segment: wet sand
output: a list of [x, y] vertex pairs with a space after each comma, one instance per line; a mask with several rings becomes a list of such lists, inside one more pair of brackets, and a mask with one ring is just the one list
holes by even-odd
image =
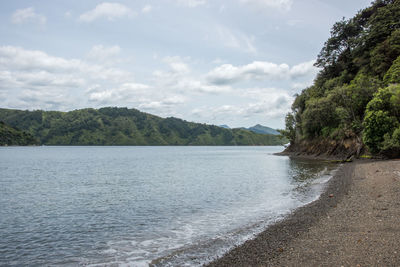
[[297, 210], [286, 219], [270, 227], [255, 238], [234, 249], [223, 257], [209, 264], [209, 266], [400, 266], [400, 159], [390, 161], [359, 161], [355, 163], [347, 163], [343, 165], [329, 183], [326, 192], [322, 194], [319, 200]]

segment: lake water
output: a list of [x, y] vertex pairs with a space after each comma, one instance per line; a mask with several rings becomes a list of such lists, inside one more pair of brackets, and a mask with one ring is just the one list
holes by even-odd
[[283, 156], [274, 156], [273, 153], [281, 151], [284, 147], [1, 147], [0, 155], [0, 265], [17, 266], [35, 265], [134, 266], [146, 266], [151, 263], [160, 266], [196, 266], [211, 260], [255, 235], [296, 208], [317, 199], [336, 166], [313, 161], [296, 161]]

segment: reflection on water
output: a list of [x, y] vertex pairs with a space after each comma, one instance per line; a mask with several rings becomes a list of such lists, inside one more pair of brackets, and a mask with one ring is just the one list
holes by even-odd
[[287, 162], [289, 163], [288, 174], [294, 182], [301, 183], [313, 180], [317, 177], [323, 176], [328, 174], [337, 167], [337, 164], [328, 162], [322, 162], [319, 160], [295, 159], [291, 159]]
[[297, 198], [302, 199], [303, 202], [308, 200], [313, 200], [317, 199], [319, 195], [316, 195], [315, 192], [321, 192], [326, 184], [332, 176], [339, 165], [334, 163], [319, 160], [303, 159], [290, 159], [289, 162], [288, 175], [292, 180], [292, 184], [295, 185], [295, 189], [293, 191]]

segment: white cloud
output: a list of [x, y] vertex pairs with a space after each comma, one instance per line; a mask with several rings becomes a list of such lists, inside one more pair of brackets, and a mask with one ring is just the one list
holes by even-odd
[[289, 66], [286, 64], [282, 64], [278, 65], [270, 62], [264, 62], [256, 61], [252, 63], [247, 65], [237, 67], [230, 64], [224, 64], [214, 69], [208, 73], [207, 77], [209, 81], [215, 84], [227, 84], [236, 82], [244, 80], [255, 79], [277, 79], [283, 78], [289, 71]]
[[314, 60], [293, 66], [291, 69], [288, 64], [278, 64], [262, 61], [255, 61], [249, 64], [241, 66], [234, 66], [230, 64], [224, 64], [214, 69], [207, 74], [207, 80], [214, 84], [227, 84], [254, 79], [260, 80], [265, 79], [274, 79], [281, 80], [292, 79], [315, 74], [317, 70], [313, 65]]
[[34, 8], [32, 7], [28, 7], [30, 8], [23, 9], [19, 9], [14, 12], [11, 19], [12, 23], [16, 24], [31, 23], [45, 24], [47, 19], [44, 15], [38, 14], [36, 13]]
[[188, 94], [192, 93], [197, 94], [215, 94], [228, 92], [232, 90], [231, 86], [209, 84], [209, 83], [198, 78], [190, 76], [187, 72], [179, 73], [175, 72], [155, 71], [153, 74], [155, 83], [157, 88], [162, 88], [169, 91]]
[[152, 6], [150, 5], [146, 5], [142, 8], [141, 12], [143, 13], [147, 13], [151, 12], [152, 8]]
[[175, 96], [168, 97], [164, 99], [157, 101], [153, 101], [145, 103], [140, 104], [139, 107], [140, 108], [148, 110], [157, 110], [161, 109], [170, 108], [176, 107], [176, 105], [180, 105], [185, 103], [187, 100], [187, 98], [181, 95], [173, 95]]
[[[42, 51], [28, 50], [19, 47], [7, 46], [0, 46], [0, 91], [7, 92], [7, 98], [5, 102], [12, 103], [16, 108], [33, 108], [28, 100], [30, 99], [35, 107], [48, 108], [59, 109], [66, 107], [69, 109], [78, 107], [77, 105], [87, 106], [86, 102], [88, 99], [84, 97], [85, 92], [85, 88], [90, 88], [91, 93], [96, 92], [104, 91], [108, 88], [120, 88], [121, 92], [135, 89], [135, 84], [132, 80], [132, 74], [126, 71], [115, 68], [110, 68], [97, 64], [93, 64], [77, 59], [68, 59], [51, 56]], [[92, 96], [92, 100], [97, 99], [105, 98], [105, 95], [98, 94]], [[136, 89], [141, 90], [145, 89], [145, 85], [136, 85]], [[125, 103], [129, 99], [125, 98]], [[17, 107], [15, 103], [21, 105]]]
[[137, 92], [141, 92], [145, 90], [147, 90], [151, 88], [149, 85], [139, 83], [127, 82], [129, 83], [125, 83], [120, 87], [120, 91], [125, 92], [133, 92], [131, 91]]
[[169, 66], [172, 72], [182, 74], [188, 73], [190, 72], [190, 68], [189, 67], [184, 61], [181, 57], [176, 56], [174, 57], [165, 57], [163, 60], [163, 62], [167, 63]]
[[95, 85], [89, 88], [86, 92], [89, 98], [89, 101], [110, 104], [114, 104], [118, 105], [118, 103], [125, 102], [130, 100], [131, 103], [136, 103], [139, 98], [144, 95], [151, 93], [150, 91], [151, 87], [147, 85], [138, 83], [131, 82], [127, 82], [119, 85], [111, 89], [104, 89], [99, 85]]
[[294, 99], [290, 94], [290, 93], [284, 90], [275, 88], [249, 88], [241, 91], [243, 97], [249, 97], [255, 101], [250, 103], [241, 111], [245, 117], [251, 117], [256, 114], [262, 114], [266, 119], [282, 118], [282, 120], [289, 110]]
[[[210, 74], [206, 75], [194, 76], [193, 73], [187, 71], [187, 62], [184, 68], [173, 67], [173, 63], [183, 63], [182, 57], [167, 57], [162, 60], [169, 65], [169, 71], [158, 71], [154, 72], [155, 82], [154, 88], [162, 88], [164, 93], [179, 95], [192, 96], [192, 100], [205, 95], [209, 98], [213, 94], [219, 97], [229, 96], [220, 105], [216, 106], [208, 105], [200, 107], [190, 102], [190, 99], [186, 99], [188, 105], [192, 106], [190, 114], [196, 121], [219, 121], [223, 122], [228, 120], [233, 121], [242, 120], [256, 117], [270, 119], [283, 118], [290, 108], [293, 98], [288, 91], [271, 88], [235, 88], [223, 83], [210, 82]], [[251, 79], [256, 77], [263, 78], [267, 75], [281, 78], [285, 75], [290, 75], [292, 69], [292, 75], [301, 75], [301, 67], [291, 68], [286, 64], [279, 65], [271, 63], [265, 64], [265, 62], [254, 62], [246, 66], [236, 67], [230, 65], [225, 71], [233, 75], [223, 78], [229, 81], [235, 80], [236, 76], [241, 77], [241, 74], [247, 73]], [[138, 107], [142, 109], [157, 113], [171, 111], [173, 106], [176, 111], [178, 103], [171, 101], [171, 106], [166, 104], [166, 98], [144, 102]], [[223, 65], [227, 68], [228, 64]]]
[[263, 120], [267, 120], [279, 118], [283, 119], [285, 115], [290, 109], [291, 104], [293, 100], [293, 97], [283, 90], [279, 90], [274, 88], [248, 88], [235, 91], [243, 98], [248, 97], [253, 100], [240, 104], [226, 104], [219, 106], [203, 106], [192, 109], [191, 114], [203, 120], [212, 118], [213, 121], [227, 122], [228, 121], [236, 121], [256, 117], [263, 118]]
[[267, 119], [284, 118], [284, 117], [290, 109], [290, 106], [291, 102], [288, 102], [287, 98], [283, 97], [279, 97], [272, 102], [273, 101], [262, 101], [255, 103], [250, 104], [243, 109], [241, 110], [243, 117], [248, 118], [253, 116], [257, 114], [261, 115]]
[[293, 2], [292, 0], [240, 0], [242, 3], [247, 4], [256, 5], [257, 7], [270, 8], [274, 8], [286, 11], [290, 10]]
[[220, 93], [224, 93], [232, 91], [232, 89], [230, 86], [218, 85], [209, 84], [203, 81], [188, 77], [187, 78], [175, 81], [175, 88], [181, 91], [186, 92], [201, 93], [199, 94], [208, 93], [215, 94]]
[[79, 87], [84, 85], [84, 80], [80, 77], [76, 77], [71, 74], [64, 74], [60, 75], [58, 74], [52, 73], [42, 70], [38, 71], [28, 72], [18, 72], [16, 76], [16, 81], [22, 83], [26, 85], [28, 84], [34, 87], [51, 87], [58, 88], [75, 87]]
[[62, 109], [69, 108], [73, 103], [73, 99], [71, 98], [61, 90], [52, 90], [54, 91], [46, 90], [36, 90], [26, 89], [21, 92], [17, 102], [20, 105], [27, 106], [31, 109]]
[[123, 105], [132, 106], [144, 111], [150, 112], [162, 116], [173, 116], [177, 115], [176, 110], [178, 106], [181, 106], [188, 102], [188, 97], [184, 96], [181, 93], [168, 90], [163, 90], [158, 87], [155, 87], [144, 84], [129, 82], [109, 89], [96, 85], [86, 91], [86, 94], [90, 103], [102, 106], [119, 106]]
[[114, 92], [111, 90], [105, 90], [107, 91], [94, 92], [89, 95], [89, 100], [91, 101], [100, 102], [102, 103], [107, 102], [111, 99], [114, 98]]
[[211, 84], [205, 81], [203, 77], [196, 77], [191, 73], [191, 69], [185, 61], [190, 60], [187, 58], [183, 59], [183, 58], [175, 56], [165, 57], [162, 61], [167, 64], [169, 68], [167, 71], [157, 70], [153, 72], [154, 81], [156, 85], [156, 87], [175, 92], [190, 94], [190, 93], [201, 94], [214, 94], [228, 92], [233, 89], [229, 86], [223, 85]]
[[102, 80], [117, 81], [128, 79], [131, 75], [130, 73], [116, 68], [107, 68], [101, 65], [88, 63], [78, 59], [66, 59], [59, 57], [50, 56], [44, 52], [36, 50], [26, 50], [20, 47], [8, 46], [2, 46], [0, 49], [0, 68], [10, 69], [23, 72], [45, 71], [49, 73], [58, 73], [59, 75], [72, 74], [85, 74], [91, 77]]
[[[227, 83], [243, 79], [263, 79], [267, 77], [282, 77], [283, 74], [295, 77], [305, 75], [312, 64], [307, 62], [292, 67], [265, 62], [255, 62], [243, 66], [223, 65], [206, 74], [197, 74], [191, 68], [191, 58], [172, 56], [161, 59], [166, 65], [165, 69], [154, 72], [153, 79], [147, 84], [134, 81], [131, 73], [117, 68], [108, 67], [104, 64], [93, 63], [80, 59], [69, 59], [53, 56], [41, 51], [31, 50], [10, 46], [0, 46], [0, 91], [5, 107], [28, 109], [36, 108], [41, 109], [66, 110], [85, 107], [116, 106], [124, 106], [135, 107], [145, 111], [163, 116], [179, 116], [181, 111], [191, 109], [198, 112], [194, 116], [207, 118], [202, 121], [210, 121], [210, 118], [217, 118], [221, 121], [229, 117], [231, 122], [255, 117], [264, 118], [283, 118], [293, 100], [288, 91], [269, 88], [234, 88]], [[96, 53], [104, 53], [111, 57], [118, 56], [121, 52], [118, 46], [107, 47], [99, 45], [92, 49], [92, 56], [96, 58]], [[210, 78], [213, 72], [218, 74], [219, 83]], [[209, 106], [198, 107], [209, 101]], [[185, 117], [192, 116], [186, 111]]]
[[79, 20], [79, 21], [86, 22], [91, 22], [97, 19], [104, 18], [105, 18], [110, 21], [112, 21], [118, 18], [133, 16], [135, 13], [128, 7], [119, 3], [113, 3], [103, 2], [95, 7], [94, 9], [80, 15]]
[[91, 61], [110, 65], [112, 64], [121, 62], [121, 61], [118, 57], [121, 51], [121, 48], [117, 45], [112, 46], [108, 47], [101, 45], [96, 45], [92, 47], [87, 56], [87, 58]]
[[175, 0], [178, 4], [183, 6], [192, 7], [192, 8], [195, 7], [200, 6], [206, 4], [206, 0]]
[[310, 80], [302, 82], [296, 82], [291, 84], [291, 91], [295, 93], [299, 93], [300, 91], [309, 87], [313, 85], [314, 79], [310, 79]]
[[307, 62], [301, 63], [292, 67], [290, 71], [290, 76], [293, 78], [304, 76], [311, 74], [315, 75], [318, 71], [318, 68], [314, 66], [315, 60], [312, 60]]
[[235, 32], [223, 26], [219, 25], [215, 27], [217, 37], [222, 44], [227, 47], [242, 50], [245, 52], [249, 53], [253, 53], [253, 54], [257, 52], [257, 50], [254, 45], [254, 37], [250, 37], [245, 34], [241, 32]]

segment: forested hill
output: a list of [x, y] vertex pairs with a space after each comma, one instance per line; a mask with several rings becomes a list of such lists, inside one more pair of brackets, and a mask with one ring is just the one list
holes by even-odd
[[344, 19], [334, 24], [331, 31], [331, 37], [327, 40], [318, 57], [315, 65], [321, 68], [312, 86], [303, 90], [301, 94], [297, 96], [292, 106], [292, 112], [286, 115], [286, 127], [284, 134], [292, 141], [287, 151], [315, 154], [358, 156], [363, 153], [368, 152], [393, 157], [400, 156], [400, 0], [379, 0], [372, 3], [371, 6], [360, 11], [352, 19]]
[[37, 140], [30, 134], [5, 124], [5, 123], [0, 121], [0, 146], [19, 146], [32, 145], [36, 145], [38, 144], [38, 140]]
[[252, 127], [246, 129], [256, 133], [267, 134], [280, 135], [280, 133], [276, 130], [272, 128], [258, 124]]
[[194, 123], [171, 117], [165, 119], [133, 109], [108, 107], [99, 109], [84, 109], [67, 112], [45, 111], [38, 110], [34, 111], [28, 111], [5, 109], [0, 109], [0, 120], [12, 126], [26, 131], [39, 139], [41, 144], [50, 145], [280, 145], [288, 141], [277, 136], [258, 134], [242, 129], [225, 129], [217, 126]]

